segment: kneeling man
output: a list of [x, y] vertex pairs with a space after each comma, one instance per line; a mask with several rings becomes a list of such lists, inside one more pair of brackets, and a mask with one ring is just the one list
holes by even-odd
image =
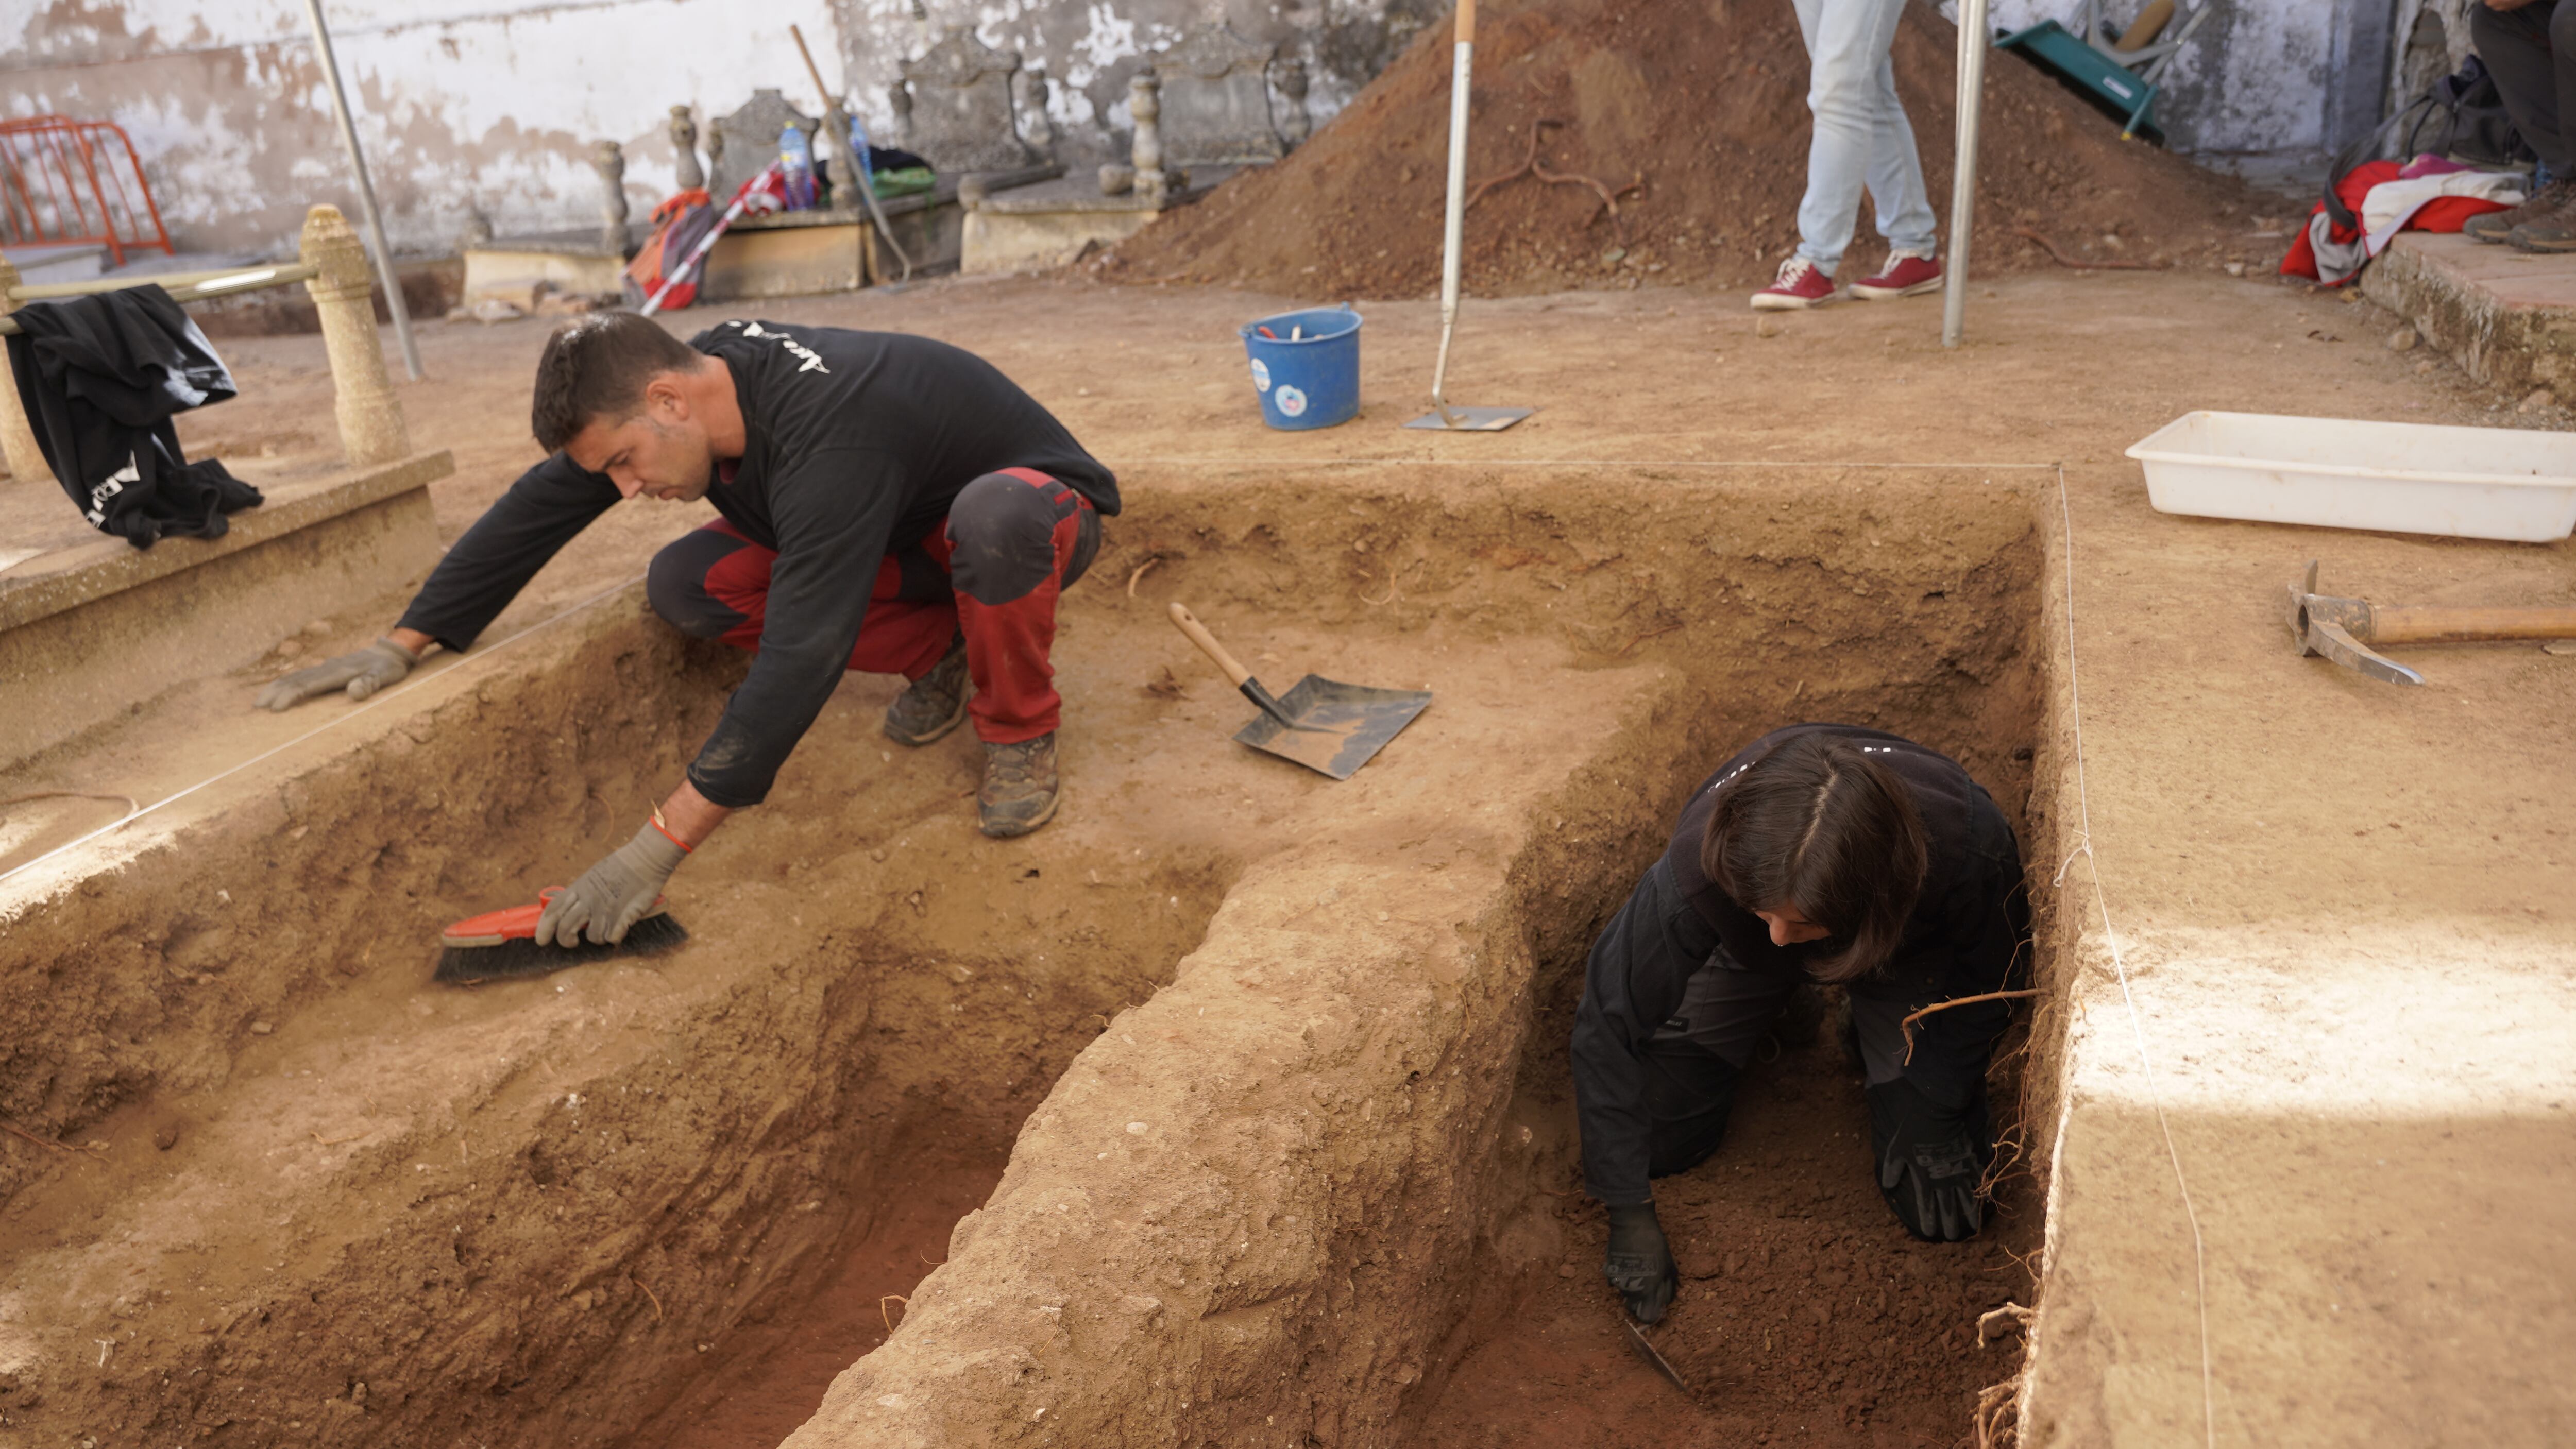
[[849, 669], [903, 674], [912, 682], [887, 711], [884, 732], [909, 746], [938, 740], [970, 714], [987, 756], [978, 810], [986, 835], [1021, 836], [1051, 819], [1059, 797], [1055, 744], [1061, 705], [1049, 659], [1058, 595], [1085, 572], [1100, 547], [1100, 516], [1119, 511], [1115, 480], [1049, 412], [988, 363], [954, 346], [908, 335], [729, 321], [683, 343], [643, 316], [610, 312], [577, 320], [551, 336], [540, 359], [532, 408], [535, 437], [554, 454], [518, 479], [445, 556], [393, 631], [370, 648], [293, 673], [267, 686], [258, 703], [275, 710], [334, 689], [359, 697], [400, 679], [433, 643], [463, 651], [562, 546], [621, 497], [711, 501], [722, 517], [664, 546], [648, 568], [648, 597], [658, 614], [686, 633], [757, 651], [749, 673], [679, 786], [637, 835], [555, 899], [538, 931], [540, 941], [618, 940], [650, 907], [670, 874], [733, 810], [761, 803], [781, 765]]

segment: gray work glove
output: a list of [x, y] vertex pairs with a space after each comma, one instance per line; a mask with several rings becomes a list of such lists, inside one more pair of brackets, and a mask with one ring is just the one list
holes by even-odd
[[288, 674], [268, 684], [256, 698], [257, 707], [280, 713], [313, 696], [344, 689], [352, 700], [363, 700], [372, 693], [401, 680], [422, 657], [385, 637], [371, 645]]
[[585, 934], [594, 945], [621, 942], [635, 922], [651, 914], [667, 880], [689, 852], [654, 824], [648, 823], [630, 840], [552, 898], [541, 915], [534, 936], [536, 943], [570, 947], [580, 944]]

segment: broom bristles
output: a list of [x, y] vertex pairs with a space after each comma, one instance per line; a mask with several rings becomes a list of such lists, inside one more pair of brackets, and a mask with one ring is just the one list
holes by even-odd
[[688, 940], [688, 934], [674, 918], [663, 912], [637, 920], [620, 943], [596, 943], [586, 940], [572, 947], [540, 944], [531, 938], [514, 938], [491, 946], [449, 947], [442, 951], [433, 977], [436, 982], [469, 986], [497, 980], [533, 978], [578, 965], [608, 959], [660, 954]]

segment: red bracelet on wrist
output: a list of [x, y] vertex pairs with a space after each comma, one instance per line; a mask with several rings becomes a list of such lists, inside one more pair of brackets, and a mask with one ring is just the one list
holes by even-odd
[[681, 840], [669, 830], [660, 809], [656, 807], [652, 812], [649, 821], [652, 828], [669, 840], [686, 854], [693, 854], [693, 847]]

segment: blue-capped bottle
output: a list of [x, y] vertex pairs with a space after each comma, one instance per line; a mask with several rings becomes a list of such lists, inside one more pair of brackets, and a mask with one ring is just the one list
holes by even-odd
[[811, 210], [815, 201], [815, 178], [810, 143], [802, 129], [791, 123], [783, 127], [780, 142], [780, 158], [787, 210]]

